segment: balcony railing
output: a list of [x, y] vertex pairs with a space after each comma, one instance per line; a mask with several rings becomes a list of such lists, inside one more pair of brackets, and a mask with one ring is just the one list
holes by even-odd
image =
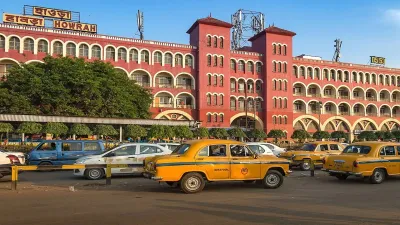
[[317, 110], [310, 110], [309, 108], [308, 114], [317, 114], [320, 112]]
[[161, 108], [173, 108], [173, 104], [169, 104], [157, 103], [159, 104], [155, 104], [154, 107]]
[[190, 84], [178, 84], [174, 87], [179, 88], [191, 90], [194, 89], [194, 86]]
[[150, 87], [150, 83], [144, 82], [139, 82], [135, 83], [143, 87]]
[[394, 99], [393, 97], [392, 102], [400, 102], [400, 99]]
[[386, 98], [382, 98], [378, 100], [381, 102], [390, 102], [390, 99]]
[[296, 113], [301, 113], [305, 114], [307, 112], [304, 110], [300, 110], [294, 109], [293, 112]]
[[231, 106], [230, 109], [232, 111], [236, 111], [236, 107], [235, 106]]
[[391, 117], [390, 113], [381, 113], [380, 116], [387, 117]]
[[172, 88], [173, 87], [172, 83], [158, 83], [157, 82], [156, 87], [163, 88]]
[[377, 101], [376, 97], [366, 97], [367, 101]]
[[368, 115], [366, 116], [371, 116], [376, 117], [377, 115], [377, 113], [369, 112], [365, 113]]
[[177, 105], [177, 108], [190, 109], [194, 109], [194, 106], [192, 105]]
[[305, 96], [305, 92], [296, 92], [292, 95], [297, 96]]
[[353, 115], [356, 116], [365, 116], [364, 113], [358, 112], [354, 112]]
[[236, 91], [236, 89], [232, 89], [231, 87], [230, 91], [231, 93], [235, 93]]
[[360, 100], [364, 100], [364, 97], [360, 96], [354, 96], [353, 99]]
[[350, 115], [350, 112], [348, 111], [339, 111], [339, 115]]
[[350, 96], [348, 95], [339, 95], [339, 99], [350, 99]]
[[336, 96], [334, 95], [324, 94], [324, 98], [336, 98]]
[[313, 93], [309, 93], [308, 96], [311, 97], [321, 97], [321, 94]]
[[325, 111], [324, 114], [336, 115], [336, 112], [334, 111]]
[[240, 93], [244, 93], [246, 91], [243, 89], [239, 89], [238, 92]]

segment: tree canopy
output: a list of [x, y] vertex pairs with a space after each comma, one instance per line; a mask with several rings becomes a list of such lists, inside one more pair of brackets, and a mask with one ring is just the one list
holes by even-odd
[[266, 138], [267, 136], [267, 135], [263, 130], [259, 129], [253, 129], [248, 132], [247, 131], [247, 135], [249, 138], [253, 138], [257, 140]]
[[11, 132], [15, 129], [14, 128], [10, 123], [0, 123], [0, 133], [4, 133]]
[[96, 125], [93, 129], [93, 133], [98, 135], [113, 136], [118, 135], [118, 131], [111, 125], [106, 125], [98, 124], [100, 125]]
[[228, 133], [230, 137], [239, 138], [247, 137], [247, 136], [242, 129], [238, 128], [240, 127], [237, 127], [233, 128], [229, 130], [228, 129]]
[[45, 133], [52, 134], [56, 136], [58, 136], [62, 134], [67, 134], [68, 132], [68, 126], [67, 126], [63, 123], [49, 122], [44, 125], [43, 128], [42, 132]]
[[331, 137], [332, 136], [328, 133], [330, 132], [324, 131], [318, 131], [314, 133], [313, 136], [314, 139], [320, 139], [318, 140], [327, 139]]
[[92, 132], [88, 126], [84, 124], [73, 124], [70, 129], [69, 133], [71, 134], [80, 135], [92, 135]]
[[37, 134], [41, 133], [42, 129], [42, 125], [38, 123], [32, 122], [23, 122], [25, 123], [21, 123], [16, 131], [17, 131], [17, 133], [33, 134]]
[[204, 127], [199, 127], [201, 128], [197, 128], [194, 132], [194, 136], [196, 137], [203, 138], [208, 138], [209, 136], [209, 131], [208, 129]]
[[296, 139], [300, 140], [298, 141], [302, 143], [306, 140], [305, 139], [312, 137], [311, 136], [307, 131], [300, 129], [298, 130], [294, 130], [293, 134], [292, 134], [291, 138]]
[[210, 136], [211, 136], [218, 139], [227, 138], [229, 135], [227, 131], [225, 130], [227, 129], [219, 128], [213, 128], [211, 129], [210, 130]]
[[394, 137], [394, 139], [395, 137], [397, 141], [400, 141], [400, 130], [395, 130], [391, 132]]
[[175, 136], [182, 139], [185, 138], [191, 138], [193, 137], [193, 133], [188, 126], [175, 126], [174, 129]]
[[275, 139], [275, 143], [277, 143], [278, 139], [281, 138], [285, 137], [285, 133], [281, 130], [277, 129], [274, 129], [270, 130], [270, 131], [267, 136], [269, 138], [273, 138]]
[[371, 141], [376, 141], [378, 139], [376, 135], [373, 131], [363, 131], [358, 135], [358, 139], [362, 140]]
[[146, 137], [147, 135], [147, 130], [144, 128], [138, 125], [127, 125], [125, 129], [125, 136], [127, 137], [134, 138], [138, 139], [136, 138]]
[[130, 118], [150, 118], [149, 108], [152, 101], [152, 96], [150, 91], [138, 85], [125, 74], [114, 68], [110, 63], [106, 63], [99, 61], [87, 62], [83, 59], [66, 57], [58, 58], [48, 56], [44, 58], [44, 63], [36, 63], [26, 64], [21, 67], [12, 67], [6, 81], [0, 83], [0, 113], [72, 116], [107, 117]]
[[348, 134], [346, 132], [342, 131], [333, 131], [331, 134], [331, 138], [338, 139], [344, 138], [348, 138]]

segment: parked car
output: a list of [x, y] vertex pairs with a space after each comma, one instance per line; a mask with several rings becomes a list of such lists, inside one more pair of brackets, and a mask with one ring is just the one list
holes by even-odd
[[3, 152], [5, 151], [0, 151], [0, 178], [2, 178], [4, 176], [11, 175], [11, 169], [10, 167], [14, 165], [21, 165], [21, 163], [18, 157], [14, 155], [7, 153]]
[[7, 155], [13, 155], [17, 157], [18, 157], [19, 161], [21, 164], [25, 164], [25, 154], [21, 152], [13, 152], [5, 150], [0, 150], [1, 153], [5, 153]]
[[341, 154], [328, 156], [323, 159], [323, 168], [322, 170], [329, 173], [329, 175], [337, 177], [340, 180], [345, 180], [348, 176], [365, 177], [369, 178], [370, 183], [377, 184], [381, 183], [389, 176], [400, 174], [400, 144], [392, 142], [359, 142], [357, 143], [351, 144], [345, 148]]
[[286, 151], [286, 149], [284, 148], [282, 148], [278, 146], [271, 143], [261, 142], [251, 142], [246, 144], [259, 144], [264, 146], [272, 151], [275, 156], [279, 156], [282, 153]]
[[181, 145], [182, 144], [176, 143], [156, 143], [159, 145], [167, 148], [172, 151], [174, 151], [177, 147]]
[[[168, 148], [160, 146], [156, 144], [142, 143], [131, 143], [127, 144], [124, 144], [109, 151], [105, 153], [97, 155], [87, 156], [80, 158], [76, 160], [75, 164], [136, 164], [138, 167], [118, 168], [112, 168], [111, 171], [112, 174], [141, 174], [143, 171], [143, 162], [146, 157], [156, 156], [169, 154], [173, 153]], [[74, 175], [79, 176], [83, 176], [88, 179], [93, 180], [101, 179], [105, 174], [105, 170], [102, 168], [93, 168], [89, 169], [74, 169]]]
[[309, 160], [313, 161], [316, 166], [322, 166], [322, 158], [328, 155], [336, 155], [340, 154], [344, 147], [341, 143], [337, 142], [329, 141], [317, 141], [313, 142], [307, 143], [302, 146], [300, 150], [287, 151], [280, 154], [280, 157], [290, 160], [290, 166], [300, 166], [300, 169], [305, 171], [310, 169], [310, 165]]
[[243, 181], [247, 183], [263, 183], [265, 188], [277, 188], [282, 185], [284, 176], [290, 173], [288, 160], [280, 159], [273, 156], [259, 156], [250, 149], [245, 143], [229, 140], [198, 140], [190, 141], [180, 146], [170, 155], [158, 156], [146, 158], [144, 165], [144, 177], [160, 182], [164, 182], [172, 186], [178, 183], [182, 191], [186, 193], [196, 193], [202, 191], [207, 181]]
[[252, 143], [246, 143], [251, 150], [252, 150], [259, 155], [266, 155], [275, 156], [274, 152], [269, 148], [265, 145], [262, 143], [254, 142]]
[[73, 164], [75, 160], [81, 157], [91, 155], [100, 154], [104, 152], [104, 143], [100, 140], [91, 141], [89, 140], [47, 140], [40, 143], [33, 149], [28, 153], [27, 158], [29, 165], [56, 165]]

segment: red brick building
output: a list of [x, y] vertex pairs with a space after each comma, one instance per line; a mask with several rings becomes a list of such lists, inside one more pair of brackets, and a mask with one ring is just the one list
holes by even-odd
[[[207, 17], [196, 21], [189, 29], [189, 45], [136, 39], [25, 26], [0, 24], [0, 75], [6, 76], [8, 68], [14, 64], [38, 62], [47, 54], [80, 57], [90, 60], [99, 59], [110, 63], [143, 86], [150, 88], [154, 94], [154, 102], [151, 108], [153, 118], [173, 120], [194, 120], [201, 121], [201, 126], [226, 128], [236, 125], [246, 127], [246, 114], [248, 128], [256, 127], [268, 131], [272, 129], [282, 129], [290, 136], [294, 129], [303, 129], [313, 132], [319, 129], [328, 131], [341, 130], [347, 131], [352, 136], [362, 130], [387, 130], [398, 129], [400, 125], [398, 118], [400, 114], [400, 69], [327, 61], [305, 56], [293, 57], [293, 39], [296, 33], [273, 26], [267, 28], [250, 39], [252, 45], [240, 51], [230, 49], [230, 32], [231, 24], [211, 17]], [[319, 102], [322, 102], [321, 115], [319, 111]]]

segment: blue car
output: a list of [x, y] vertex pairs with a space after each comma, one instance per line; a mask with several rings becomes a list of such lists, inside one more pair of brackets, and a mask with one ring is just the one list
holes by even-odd
[[69, 165], [74, 164], [75, 160], [84, 156], [94, 155], [103, 153], [105, 150], [103, 142], [100, 140], [90, 141], [92, 140], [47, 140], [43, 141], [28, 153], [27, 158], [29, 165]]

